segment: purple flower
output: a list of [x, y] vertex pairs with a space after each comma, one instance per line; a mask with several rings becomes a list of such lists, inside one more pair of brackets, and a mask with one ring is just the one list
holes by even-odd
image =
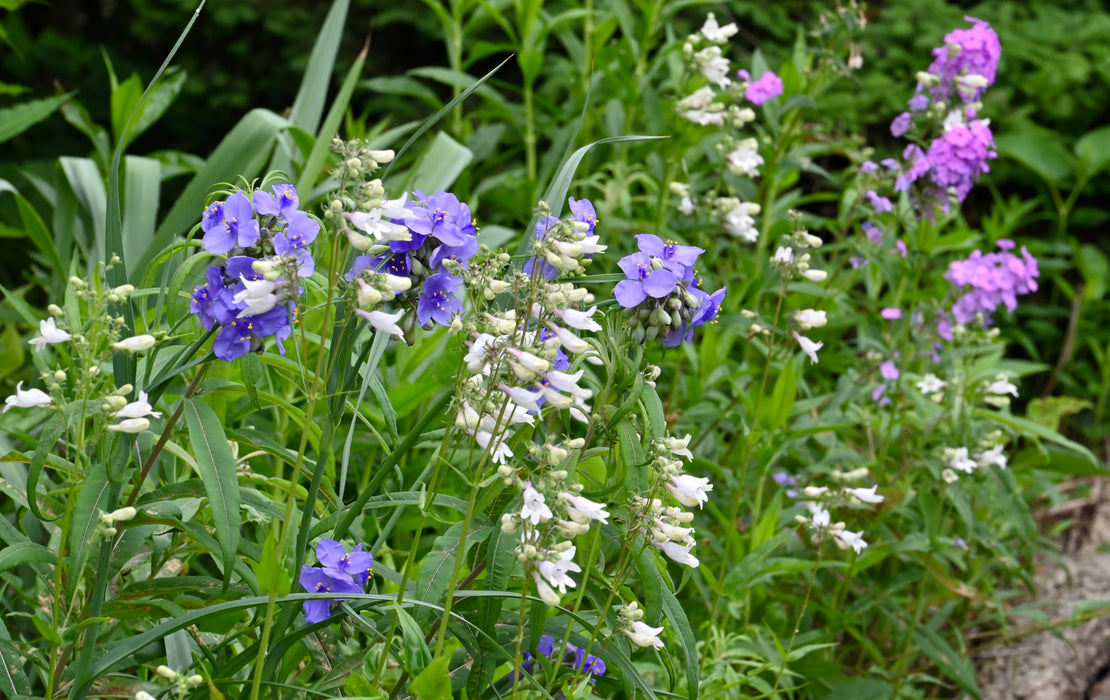
[[637, 234], [636, 237], [640, 251], [661, 260], [665, 268], [684, 276], [687, 270], [692, 270], [699, 255], [705, 251], [701, 247], [680, 245], [671, 240], [665, 242], [657, 236], [650, 234]]
[[928, 96], [918, 93], [908, 101], [908, 105], [911, 111], [920, 111], [926, 109], [929, 104], [929, 100]]
[[279, 345], [283, 339], [290, 337], [291, 329], [288, 310], [285, 305], [278, 305], [266, 312], [259, 314], [230, 318], [217, 335], [213, 343], [213, 352], [219, 359], [229, 362], [245, 355], [252, 350], [258, 341], [257, 347], [261, 347], [261, 339], [275, 335]]
[[592, 236], [596, 227], [597, 217], [595, 209], [589, 199], [576, 200], [573, 196], [568, 199], [569, 207], [576, 221], [587, 224], [589, 228], [586, 232], [588, 236]]
[[[304, 565], [299, 580], [300, 585], [309, 593], [351, 594], [363, 593], [363, 588], [346, 576], [334, 576], [330, 575], [320, 568]], [[329, 616], [331, 604], [343, 600], [337, 597], [331, 600], [327, 599], [306, 600], [303, 605], [306, 623], [313, 624], [323, 621]]]
[[374, 560], [371, 553], [362, 551], [362, 543], [358, 544], [354, 549], [348, 552], [344, 546], [336, 540], [324, 539], [317, 545], [316, 552], [318, 560], [324, 572], [333, 577], [339, 578], [345, 576], [364, 586], [369, 577]]
[[299, 198], [295, 186], [288, 184], [278, 184], [273, 187], [273, 194], [268, 193], [260, 190], [253, 193], [253, 203], [257, 212], [262, 215], [271, 216], [288, 221], [290, 213], [296, 211], [299, 205]]
[[476, 236], [476, 230], [470, 211], [466, 204], [460, 202], [454, 194], [440, 191], [430, 196], [416, 190], [415, 195], [423, 206], [412, 206], [413, 216], [407, 217], [403, 220], [404, 225], [413, 233], [433, 237], [444, 244], [452, 246], [463, 246], [466, 242], [466, 238]]
[[433, 320], [441, 325], [450, 325], [455, 314], [461, 313], [462, 309], [461, 302], [455, 293], [462, 287], [463, 282], [446, 271], [441, 271], [431, 276], [424, 281], [419, 296], [417, 312], [419, 326], [425, 326], [429, 321]]
[[986, 161], [996, 157], [992, 134], [986, 122], [982, 120], [974, 120], [968, 125], [958, 124], [952, 127], [943, 135], [934, 140], [929, 148], [927, 158], [931, 166], [931, 179], [942, 192], [954, 187], [959, 202], [964, 201], [979, 174], [990, 171]]
[[[944, 36], [944, 45], [933, 50], [934, 59], [927, 71], [940, 77], [939, 84], [930, 91], [937, 100], [946, 100], [950, 97], [956, 78], [962, 75], [979, 75], [986, 79], [986, 88], [993, 84], [1001, 51], [1001, 47], [998, 36], [988, 23], [973, 17], [965, 17], [973, 26], [967, 29], [957, 29]], [[965, 102], [976, 101], [982, 94], [985, 87], [970, 87], [955, 85], [956, 90]]]
[[864, 221], [861, 225], [861, 229], [866, 235], [868, 239], [872, 244], [877, 245], [881, 243], [884, 235], [882, 230], [869, 221]]
[[782, 81], [774, 72], [767, 71], [758, 79], [749, 83], [745, 91], [745, 98], [757, 105], [761, 105], [770, 99], [782, 94], [784, 89]]
[[863, 174], [869, 174], [877, 171], [878, 165], [872, 161], [868, 160], [861, 164], [860, 171]]
[[891, 201], [887, 198], [879, 195], [874, 191], [872, 190], [867, 192], [865, 196], [871, 204], [876, 214], [879, 214], [892, 211], [893, 207]]
[[250, 201], [244, 193], [240, 191], [232, 195], [223, 203], [219, 213], [210, 213], [213, 207], [205, 208], [203, 227], [208, 226], [202, 241], [204, 249], [210, 253], [218, 255], [226, 254], [236, 247], [246, 248], [255, 244], [260, 236], [260, 226], [254, 218], [254, 211]]
[[902, 311], [900, 309], [892, 307], [888, 307], [881, 310], [881, 317], [888, 320], [894, 320], [901, 319], [903, 315]]
[[[569, 664], [576, 670], [580, 670], [591, 675], [603, 675], [606, 671], [606, 664], [598, 657], [594, 655], [587, 655], [584, 649], [568, 642], [564, 645], [559, 643], [563, 651], [561, 662]], [[536, 647], [537, 654], [553, 660], [557, 643], [553, 635], [542, 635]], [[534, 666], [534, 655], [525, 651], [522, 671], [531, 672]]]
[[627, 279], [620, 281], [614, 289], [613, 295], [622, 307], [631, 308], [641, 303], [648, 296], [658, 299], [664, 297], [675, 289], [679, 280], [673, 272], [664, 267], [654, 269], [651, 256], [643, 252], [637, 252], [623, 258], [617, 264], [626, 275]]
[[880, 372], [883, 378], [889, 381], [894, 381], [900, 376], [900, 372], [894, 362], [890, 360], [887, 360], [880, 364]]
[[217, 303], [224, 299], [225, 287], [223, 281], [223, 275], [219, 266], [213, 265], [206, 270], [206, 283], [195, 288], [191, 298], [190, 309], [191, 313], [198, 315], [204, 328], [210, 331], [217, 319]]
[[893, 120], [890, 127], [891, 134], [895, 137], [900, 137], [907, 133], [910, 127], [913, 118], [909, 112], [902, 113]]
[[1012, 313], [1017, 307], [1017, 297], [1038, 290], [1036, 279], [1040, 274], [1037, 262], [1023, 246], [1020, 257], [1003, 248], [1002, 252], [995, 252], [984, 255], [979, 251], [975, 251], [965, 260], [952, 262], [944, 277], [965, 291], [952, 308], [953, 315], [958, 323], [970, 323], [981, 313], [989, 323], [991, 314], [998, 306], [1003, 305]]

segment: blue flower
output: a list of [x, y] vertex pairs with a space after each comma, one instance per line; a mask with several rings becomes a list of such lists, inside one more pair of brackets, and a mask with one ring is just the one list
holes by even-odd
[[470, 211], [466, 204], [460, 202], [455, 195], [441, 191], [429, 196], [420, 191], [415, 191], [415, 195], [424, 206], [413, 208], [414, 214], [404, 219], [403, 223], [412, 233], [434, 237], [444, 244], [452, 246], [461, 246], [465, 244], [467, 236], [474, 237], [476, 231]]
[[204, 249], [210, 253], [218, 255], [224, 255], [236, 247], [246, 248], [255, 244], [260, 236], [260, 226], [254, 218], [254, 210], [250, 201], [244, 193], [240, 191], [229, 197], [218, 210], [211, 206], [205, 210], [202, 228], [206, 230], [202, 242]]
[[297, 211], [299, 204], [299, 199], [295, 186], [287, 184], [278, 184], [273, 187], [273, 195], [260, 190], [253, 193], [253, 204], [259, 214], [271, 216], [288, 221], [290, 213]]
[[462, 287], [463, 281], [442, 270], [424, 281], [419, 298], [417, 312], [419, 326], [425, 326], [431, 319], [442, 325], [450, 325], [454, 315], [460, 313], [462, 309], [461, 302], [455, 292]]
[[281, 342], [291, 334], [289, 313], [285, 305], [279, 305], [263, 313], [232, 318], [218, 333], [213, 344], [213, 351], [219, 359], [229, 362], [245, 355], [255, 347], [255, 341], [259, 341], [257, 347], [261, 347], [261, 339], [275, 335], [281, 349]]
[[641, 251], [662, 261], [664, 267], [683, 277], [688, 274], [686, 270], [691, 270], [700, 254], [706, 252], [701, 247], [680, 245], [670, 240], [665, 242], [657, 236], [650, 234], [637, 234], [636, 238]]
[[354, 549], [348, 552], [344, 546], [336, 540], [324, 539], [317, 546], [316, 551], [317, 557], [325, 573], [330, 576], [338, 578], [346, 576], [358, 583], [364, 585], [369, 577], [374, 560], [371, 553], [362, 551], [362, 543], [358, 544]]
[[214, 265], [207, 268], [206, 275], [206, 283], [198, 286], [194, 290], [191, 298], [190, 309], [191, 313], [198, 315], [204, 328], [209, 331], [216, 321], [217, 309], [217, 303], [222, 300], [225, 289], [223, 281], [223, 275], [219, 266]]
[[653, 264], [651, 256], [643, 252], [638, 252], [625, 257], [618, 262], [618, 266], [626, 275], [627, 279], [620, 281], [614, 289], [613, 295], [622, 307], [629, 308], [637, 306], [649, 296], [658, 299], [666, 296], [674, 290], [679, 280], [672, 271], [664, 267], [656, 269]]
[[587, 235], [592, 236], [596, 227], [597, 217], [595, 209], [589, 199], [576, 200], [573, 196], [568, 198], [569, 207], [576, 221], [587, 224], [588, 226]]
[[[363, 593], [363, 588], [345, 575], [337, 576], [330, 575], [323, 569], [306, 565], [302, 569], [299, 581], [300, 585], [307, 591], [311, 593], [352, 594]], [[329, 616], [331, 604], [335, 602], [341, 602], [343, 598], [336, 597], [332, 599], [322, 599], [306, 600], [303, 605], [303, 609], [306, 623], [311, 624], [323, 621]]]

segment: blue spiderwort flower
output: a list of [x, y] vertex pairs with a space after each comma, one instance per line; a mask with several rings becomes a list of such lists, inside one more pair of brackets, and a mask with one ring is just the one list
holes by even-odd
[[587, 224], [589, 229], [586, 232], [588, 236], [593, 236], [597, 222], [596, 210], [589, 199], [576, 200], [573, 196], [568, 198], [569, 207], [576, 221]]
[[374, 560], [371, 553], [362, 551], [362, 543], [358, 544], [354, 549], [348, 552], [344, 546], [336, 540], [324, 539], [317, 546], [316, 551], [317, 557], [325, 573], [333, 577], [348, 576], [356, 582], [364, 585], [369, 577]]
[[445, 271], [441, 271], [426, 279], [422, 286], [419, 298], [417, 312], [418, 322], [421, 327], [433, 320], [442, 325], [450, 325], [455, 314], [460, 313], [462, 309], [461, 302], [456, 293], [462, 286], [464, 282]]
[[[544, 279], [551, 280], [557, 276], [558, 272], [557, 268], [549, 264], [541, 257], [534, 257], [527, 260], [523, 267], [523, 272], [528, 275], [532, 275], [537, 263], [540, 265], [540, 272]], [[560, 220], [555, 217], [549, 216], [536, 223], [535, 230], [535, 236], [537, 240], [543, 240], [548, 231], [559, 224]]]
[[206, 283], [198, 286], [194, 290], [191, 298], [190, 309], [191, 313], [196, 314], [200, 319], [203, 327], [210, 331], [217, 319], [216, 305], [222, 298], [225, 287], [223, 281], [223, 276], [219, 266], [213, 265], [206, 269]]
[[680, 245], [671, 240], [665, 242], [657, 236], [650, 234], [637, 234], [636, 238], [641, 251], [663, 261], [664, 267], [683, 276], [685, 271], [678, 269], [679, 265], [691, 270], [700, 254], [706, 252], [701, 247]]
[[289, 184], [279, 184], [272, 187], [273, 195], [261, 190], [253, 192], [253, 203], [257, 212], [262, 215], [271, 216], [288, 221], [290, 213], [298, 210], [299, 202], [299, 197], [294, 186]]
[[[362, 593], [364, 588], [345, 575], [337, 576], [330, 575], [323, 569], [306, 565], [302, 569], [299, 581], [300, 585], [307, 591], [311, 593], [332, 593], [337, 595]], [[333, 599], [322, 599], [306, 600], [303, 605], [306, 623], [311, 624], [323, 621], [329, 616], [332, 602], [342, 602], [343, 598], [337, 597]]]
[[205, 210], [206, 221], [209, 226], [202, 240], [203, 248], [210, 253], [223, 256], [237, 246], [243, 248], [254, 245], [260, 237], [260, 226], [254, 218], [254, 210], [250, 200], [241, 190], [230, 196], [222, 205], [219, 222], [217, 224], [217, 214], [209, 215], [210, 208]]
[[674, 272], [663, 267], [656, 269], [653, 265], [651, 256], [643, 252], [637, 252], [623, 258], [618, 262], [618, 266], [626, 275], [627, 279], [620, 281], [614, 289], [613, 295], [622, 307], [629, 308], [637, 306], [649, 296], [657, 299], [664, 297], [675, 289], [679, 281]]
[[419, 190], [413, 193], [424, 206], [413, 208], [414, 215], [403, 220], [404, 225], [415, 234], [434, 237], [444, 244], [452, 246], [465, 245], [467, 236], [474, 236], [476, 230], [469, 209], [465, 203], [461, 203], [455, 195], [441, 191], [429, 196]]
[[233, 318], [224, 326], [217, 335], [213, 344], [213, 352], [219, 359], [229, 362], [245, 355], [253, 349], [254, 342], [273, 335], [281, 348], [281, 341], [291, 336], [290, 314], [285, 305], [278, 305], [264, 313]]

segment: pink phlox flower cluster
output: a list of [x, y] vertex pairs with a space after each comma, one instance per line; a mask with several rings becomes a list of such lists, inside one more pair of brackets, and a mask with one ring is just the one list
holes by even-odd
[[958, 323], [970, 323], [980, 312], [988, 322], [994, 310], [1000, 305], [1005, 305], [1008, 311], [1015, 311], [1017, 304], [1017, 296], [1036, 291], [1038, 287], [1036, 279], [1039, 275], [1038, 263], [1023, 245], [1020, 257], [1010, 252], [1011, 242], [1004, 240], [998, 242], [1002, 251], [985, 254], [976, 250], [965, 260], [952, 262], [944, 276], [953, 284], [966, 289], [966, 293], [953, 305], [952, 313]]
[[931, 143], [927, 156], [931, 169], [931, 179], [943, 191], [954, 187], [959, 202], [963, 202], [972, 188], [975, 179], [981, 174], [990, 171], [986, 161], [997, 157], [994, 147], [993, 137], [987, 121], [983, 120], [974, 120], [967, 124], [955, 125]]
[[[756, 105], [760, 105], [773, 98], [783, 94], [784, 86], [780, 77], [768, 70], [757, 79], [750, 82], [745, 89], [745, 98]], [[737, 73], [741, 79], [748, 79], [747, 71], [742, 70]]]
[[964, 75], [979, 75], [985, 79], [986, 86], [965, 90], [957, 89], [964, 101], [969, 102], [977, 100], [985, 89], [994, 83], [1001, 47], [997, 33], [983, 20], [968, 16], [964, 20], [973, 23], [971, 28], [954, 30], [945, 36], [945, 45], [933, 50], [934, 60], [927, 70], [941, 79], [932, 92], [937, 100], [947, 99], [951, 94], [955, 78]]

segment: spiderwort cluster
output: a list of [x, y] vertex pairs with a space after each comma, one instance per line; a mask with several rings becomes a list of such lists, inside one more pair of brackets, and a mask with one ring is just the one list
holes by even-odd
[[385, 203], [382, 211], [392, 216], [386, 229], [380, 216], [367, 220], [350, 213], [347, 218], [364, 232], [379, 235], [381, 240], [367, 249], [368, 255], [357, 257], [346, 278], [357, 283], [360, 289], [359, 306], [364, 310], [384, 298], [399, 297], [396, 301], [415, 304], [417, 323], [422, 327], [432, 322], [449, 327], [462, 310], [460, 293], [464, 281], [454, 273], [465, 268], [478, 249], [477, 228], [468, 206], [451, 193], [440, 191], [430, 195], [416, 190], [414, 202], [399, 200]]
[[374, 560], [371, 553], [363, 551], [361, 542], [349, 551], [338, 541], [330, 539], [322, 539], [316, 547], [317, 558], [320, 566], [316, 567], [304, 565], [298, 581], [304, 589], [311, 593], [327, 593], [334, 594], [334, 598], [306, 600], [303, 605], [306, 624], [313, 624], [324, 620], [329, 616], [332, 603], [343, 601], [342, 595], [362, 593], [370, 576]]
[[[604, 675], [607, 669], [604, 661], [596, 655], [587, 654], [586, 650], [569, 642], [557, 642], [552, 635], [541, 635], [540, 640], [536, 647], [537, 655], [556, 661], [556, 650], [562, 651], [557, 660], [576, 670], [584, 672], [593, 679], [597, 676]], [[525, 652], [522, 667], [524, 671], [531, 672], [535, 664], [535, 656], [530, 652]]]
[[213, 352], [219, 359], [229, 362], [262, 348], [262, 339], [273, 337], [284, 355], [282, 341], [290, 337], [296, 313], [296, 301], [301, 290], [297, 279], [313, 275], [315, 262], [308, 248], [321, 231], [320, 223], [298, 208], [298, 195], [293, 185], [277, 184], [270, 191], [256, 190], [249, 197], [244, 191], [236, 191], [225, 200], [211, 203], [204, 209], [201, 226], [204, 233], [202, 244], [207, 252], [228, 258], [207, 268], [204, 283], [194, 288], [189, 311], [197, 316], [206, 330], [219, 326], [213, 345]]
[[704, 249], [663, 240], [652, 234], [638, 234], [636, 237], [640, 250], [621, 259], [618, 264], [626, 278], [615, 286], [613, 294], [619, 305], [626, 309], [625, 315], [635, 341], [641, 343], [659, 338], [666, 347], [675, 347], [684, 342], [692, 341], [694, 329], [704, 324], [716, 322], [726, 291], [726, 287], [709, 294], [700, 289], [701, 280], [693, 267]]

